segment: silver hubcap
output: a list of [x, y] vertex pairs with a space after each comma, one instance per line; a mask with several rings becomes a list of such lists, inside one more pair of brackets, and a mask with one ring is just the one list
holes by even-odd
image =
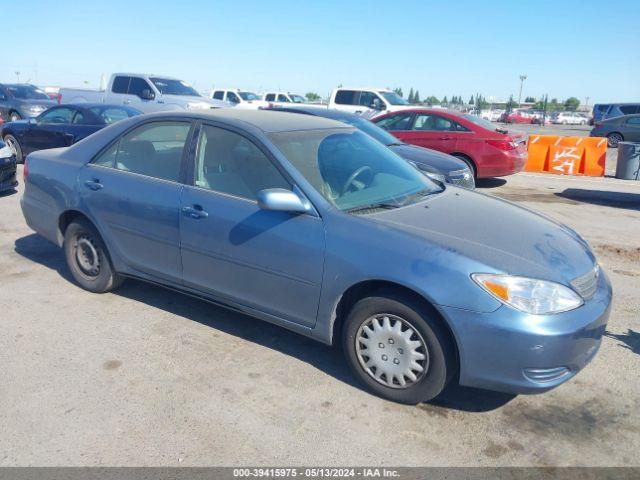
[[616, 134], [614, 134], [609, 137], [611, 145], [617, 145], [621, 140], [620, 136]]
[[97, 276], [100, 271], [100, 257], [94, 244], [90, 238], [86, 236], [81, 236], [77, 238], [75, 253], [77, 263], [84, 273], [90, 276]]
[[360, 327], [356, 336], [356, 352], [360, 365], [374, 380], [388, 387], [395, 388], [407, 388], [421, 380], [428, 370], [429, 364], [429, 356], [425, 341], [416, 329], [403, 319], [397, 316], [389, 314], [377, 314], [367, 319]]
[[17, 156], [17, 149], [14, 140], [11, 138], [6, 138], [4, 142], [8, 145], [14, 156]]

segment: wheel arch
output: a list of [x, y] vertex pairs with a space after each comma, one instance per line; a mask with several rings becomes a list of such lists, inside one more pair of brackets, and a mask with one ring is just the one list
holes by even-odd
[[356, 283], [345, 290], [336, 303], [334, 309], [332, 319], [330, 344], [334, 345], [338, 344], [346, 318], [350, 310], [357, 301], [377, 293], [393, 293], [410, 299], [433, 315], [433, 318], [445, 329], [454, 348], [457, 365], [459, 367], [461, 361], [457, 338], [449, 324], [438, 308], [421, 294], [415, 290], [406, 286], [395, 282], [384, 280], [367, 280]]
[[61, 213], [58, 219], [58, 226], [57, 233], [58, 241], [59, 245], [62, 245], [64, 241], [64, 238], [67, 227], [76, 219], [81, 218], [87, 221], [93, 225], [96, 230], [103, 236], [95, 224], [87, 215], [80, 211], [75, 209], [70, 209]]

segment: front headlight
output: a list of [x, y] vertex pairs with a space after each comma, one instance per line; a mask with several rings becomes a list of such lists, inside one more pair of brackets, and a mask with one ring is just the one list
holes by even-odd
[[531, 314], [547, 314], [565, 312], [577, 308], [583, 304], [583, 299], [573, 290], [563, 285], [553, 282], [530, 278], [506, 275], [477, 273], [470, 276], [482, 288], [504, 304], [523, 312]]
[[421, 170], [426, 176], [434, 180], [436, 180], [442, 183], [445, 183], [447, 179], [445, 175], [433, 172], [429, 172], [427, 171]]

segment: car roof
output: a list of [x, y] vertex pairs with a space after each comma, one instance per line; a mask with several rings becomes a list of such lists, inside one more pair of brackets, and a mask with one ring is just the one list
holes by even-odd
[[321, 117], [271, 110], [245, 110], [233, 108], [223, 108], [204, 112], [163, 112], [145, 115], [144, 117], [177, 117], [198, 118], [204, 120], [234, 121], [248, 124], [266, 133], [270, 133], [305, 130], [338, 129], [353, 129], [353, 127], [337, 121]]
[[272, 111], [295, 112], [309, 114], [340, 121], [342, 120], [351, 119], [354, 117], [362, 118], [352, 113], [340, 110], [323, 107], [303, 106], [285, 106], [281, 107], [275, 108]]
[[399, 113], [414, 113], [419, 112], [437, 114], [442, 114], [442, 113], [460, 117], [464, 117], [464, 113], [456, 110], [441, 108], [436, 108], [413, 106], [409, 106], [409, 107], [396, 110], [389, 112], [384, 115], [391, 115]]

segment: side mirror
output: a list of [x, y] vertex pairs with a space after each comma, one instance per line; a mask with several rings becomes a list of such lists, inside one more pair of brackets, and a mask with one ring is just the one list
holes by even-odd
[[152, 100], [155, 98], [155, 94], [152, 90], [148, 89], [143, 89], [141, 93], [141, 98], [145, 100]]
[[35, 118], [32, 117], [28, 119], [28, 124], [34, 125], [38, 123], [38, 119], [37, 117]]
[[294, 213], [305, 213], [310, 211], [311, 207], [308, 201], [302, 198], [292, 191], [284, 189], [276, 188], [274, 189], [266, 189], [258, 192], [257, 199], [259, 207], [264, 210], [279, 211]]

